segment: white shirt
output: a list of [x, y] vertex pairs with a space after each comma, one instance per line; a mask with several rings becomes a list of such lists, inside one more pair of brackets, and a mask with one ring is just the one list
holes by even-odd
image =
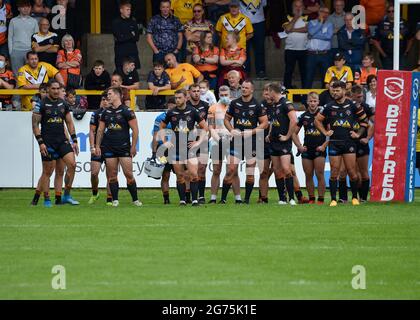
[[213, 92], [209, 90], [203, 95], [202, 93], [200, 96], [200, 100], [207, 102], [210, 106], [217, 103], [217, 101]]
[[371, 108], [375, 109], [376, 107], [376, 95], [374, 98], [373, 96], [371, 92], [372, 91], [368, 91], [366, 92], [366, 96], [365, 103], [368, 104]]
[[[289, 32], [285, 41], [285, 49], [288, 50], [306, 50], [307, 48], [308, 34], [306, 33], [294, 32]], [[294, 25], [295, 30], [296, 29], [306, 27], [307, 23], [301, 16], [296, 22]]]
[[241, 13], [245, 15], [251, 20], [252, 24], [260, 23], [261, 22], [265, 21], [264, 10], [264, 8], [267, 4], [267, 0], [244, 0], [240, 1], [240, 9]]

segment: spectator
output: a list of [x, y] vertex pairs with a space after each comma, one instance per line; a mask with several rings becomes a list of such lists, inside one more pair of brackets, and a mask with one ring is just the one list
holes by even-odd
[[230, 89], [230, 94], [231, 100], [233, 100], [241, 97], [242, 96], [241, 85], [241, 75], [238, 71], [234, 70], [230, 70], [227, 75], [228, 85]]
[[415, 39], [417, 40], [418, 46], [418, 57], [417, 64], [419, 68], [420, 66], [420, 22], [417, 22], [416, 28]]
[[354, 73], [354, 82], [359, 85], [366, 86], [367, 82], [367, 79], [369, 75], [375, 75], [376, 77], [377, 72], [377, 68], [373, 67], [374, 61], [374, 56], [369, 53], [365, 54], [364, 55], [362, 61], [362, 67]]
[[117, 69], [117, 72], [122, 76], [123, 80], [122, 87], [125, 88], [129, 90], [136, 90], [140, 88], [140, 82], [138, 73], [135, 67], [135, 61], [132, 57], [128, 57], [123, 60], [122, 65], [122, 69], [118, 71]]
[[252, 47], [254, 51], [255, 69], [257, 79], [267, 80], [265, 69], [265, 22], [264, 7], [267, 6], [267, 0], [262, 0], [258, 1], [240, 1], [240, 9], [243, 14], [249, 18], [251, 22], [253, 27], [254, 33], [253, 37], [248, 41], [247, 46], [247, 59], [245, 65], [245, 71], [250, 75], [251, 69], [251, 57], [250, 53]]
[[293, 88], [292, 81], [294, 71], [296, 63], [298, 62], [302, 88], [304, 88], [306, 73], [307, 41], [308, 41], [307, 24], [307, 17], [303, 15], [303, 10], [304, 8], [302, 0], [294, 0], [292, 6], [293, 15], [286, 16], [288, 21], [283, 24], [284, 31], [287, 33], [287, 37], [285, 41], [285, 51], [284, 55], [285, 59], [284, 84], [287, 88]]
[[193, 9], [196, 4], [198, 4], [202, 5], [202, 0], [171, 0], [171, 9], [173, 12], [174, 16], [176, 16], [180, 21], [182, 25], [184, 25], [190, 20], [193, 18]]
[[369, 28], [371, 36], [372, 35], [374, 35], [378, 24], [382, 21], [386, 13], [387, 0], [360, 0], [360, 5], [362, 5], [365, 9], [366, 19], [366, 23]]
[[222, 86], [227, 78], [227, 73], [232, 70], [238, 71], [241, 75], [241, 79], [246, 79], [246, 74], [244, 68], [244, 64], [246, 60], [246, 54], [245, 49], [238, 47], [239, 36], [236, 32], [231, 32], [227, 35], [226, 42], [226, 49], [221, 48], [220, 57], [220, 64], [222, 68], [219, 75], [218, 86]]
[[146, 96], [146, 109], [164, 109], [166, 102], [165, 96], [161, 95], [157, 95], [160, 91], [171, 90], [171, 85], [169, 75], [165, 72], [163, 63], [159, 61], [155, 61], [153, 71], [150, 71], [147, 80], [149, 90], [152, 90], [154, 96]]
[[[94, 90], [105, 91], [109, 87], [111, 83], [111, 79], [109, 73], [105, 69], [104, 62], [101, 60], [95, 60], [94, 64], [90, 73], [86, 76], [84, 86], [86, 90]], [[89, 110], [98, 110], [101, 100], [101, 96], [92, 95], [87, 96], [88, 106]]]
[[182, 48], [183, 38], [183, 27], [179, 19], [171, 14], [170, 5], [171, 5], [169, 0], [161, 0], [160, 5], [160, 9], [161, 13], [152, 17], [147, 27], [147, 41], [153, 52], [153, 62], [159, 61], [163, 62], [166, 54], [171, 53], [177, 56]]
[[[20, 89], [38, 89], [42, 83], [47, 83], [51, 79], [56, 79], [60, 84], [64, 84], [63, 78], [57, 69], [51, 65], [45, 62], [39, 62], [38, 54], [30, 50], [26, 55], [27, 63], [19, 69], [18, 73], [17, 82], [17, 87]], [[22, 110], [27, 111], [32, 111], [32, 105], [31, 100], [32, 96], [24, 95], [26, 96], [22, 96]]]
[[131, 17], [131, 4], [127, 1], [121, 1], [119, 8], [120, 16], [112, 22], [112, 32], [114, 36], [114, 44], [115, 62], [115, 66], [116, 70], [121, 70], [122, 68], [123, 59], [127, 57], [134, 59], [135, 65], [135, 69], [140, 69], [139, 53], [138, 55], [137, 43], [139, 39], [139, 31], [137, 23], [135, 19]]
[[344, 55], [346, 59], [348, 66], [350, 66], [353, 72], [360, 69], [362, 57], [366, 41], [364, 30], [360, 28], [354, 29], [353, 26], [353, 21], [354, 17], [352, 13], [345, 13], [345, 24], [339, 31], [337, 35], [339, 45], [339, 49]]
[[238, 42], [238, 46], [242, 48], [246, 49], [246, 42], [252, 38], [254, 31], [250, 19], [241, 13], [240, 14], [239, 0], [232, 0], [229, 5], [229, 13], [225, 14], [219, 18], [215, 28], [221, 40], [220, 49], [225, 48], [227, 40], [227, 35], [230, 31], [239, 34], [240, 39]]
[[0, 54], [1, 54], [7, 57], [9, 56], [8, 46], [7, 39], [7, 32], [8, 34], [7, 28], [9, 20], [13, 17], [10, 4], [6, 3], [5, 4], [3, 0], [0, 0]]
[[169, 76], [171, 84], [171, 88], [174, 90], [179, 90], [177, 89], [185, 88], [194, 83], [199, 82], [204, 79], [202, 75], [195, 67], [188, 63], [178, 63], [175, 54], [170, 53], [165, 56], [165, 61], [168, 67], [165, 71]]
[[204, 4], [206, 8], [208, 16], [208, 17], [213, 24], [216, 24], [220, 17], [225, 14], [228, 13], [230, 0], [204, 0]]
[[117, 73], [114, 73], [111, 77], [111, 86], [114, 87], [120, 88], [122, 91], [122, 100], [123, 104], [130, 107], [131, 109], [131, 103], [129, 91], [126, 88], [122, 87], [123, 79], [121, 75]]
[[213, 34], [209, 31], [201, 33], [199, 46], [196, 47], [193, 52], [192, 59], [194, 65], [198, 71], [200, 71], [204, 78], [209, 81], [211, 90], [215, 90], [217, 85], [217, 77], [219, 58], [219, 49], [213, 45]]
[[306, 66], [307, 76], [305, 86], [311, 90], [316, 71], [319, 66], [320, 74], [324, 75], [330, 64], [330, 57], [331, 41], [334, 31], [334, 27], [331, 22], [327, 21], [329, 10], [327, 7], [321, 7], [318, 18], [309, 22], [308, 27], [308, 36], [309, 38], [308, 45], [307, 68]]
[[321, 1], [319, 0], [303, 0], [304, 5], [304, 9], [303, 14], [308, 15], [309, 20], [313, 20], [318, 18], [318, 14], [321, 6]]
[[377, 84], [377, 76], [372, 74], [367, 77], [367, 85], [368, 91], [367, 89], [365, 103], [369, 105], [371, 108], [375, 109], [376, 107]]
[[186, 23], [184, 27], [186, 40], [188, 41], [187, 46], [187, 50], [189, 53], [193, 53], [195, 48], [200, 45], [200, 38], [203, 33], [208, 32], [213, 33], [213, 27], [212, 23], [204, 18], [204, 9], [202, 4], [196, 3], [193, 8], [193, 18]]
[[74, 48], [75, 43], [73, 37], [70, 34], [64, 35], [61, 41], [61, 45], [62, 49], [58, 51], [57, 60], [56, 64], [59, 69], [61, 74], [64, 81], [64, 86], [73, 88], [78, 89], [81, 83], [81, 72], [80, 68], [82, 60], [82, 56], [80, 50]]
[[334, 34], [332, 40], [330, 54], [331, 55], [330, 62], [331, 63], [335, 54], [339, 52], [338, 45], [338, 41], [337, 34], [340, 29], [345, 25], [344, 16], [345, 18], [344, 6], [345, 8], [345, 1], [343, 0], [334, 0], [334, 12], [328, 17], [327, 21], [333, 24], [334, 28]]
[[44, 3], [44, 0], [34, 0], [33, 3], [32, 7], [31, 16], [37, 20], [39, 24], [41, 18], [47, 18], [50, 13], [51, 13], [51, 9]]
[[42, 83], [39, 87], [38, 92], [31, 98], [32, 108], [38, 103], [40, 102], [47, 96], [48, 92], [48, 84], [46, 83]]
[[[394, 25], [394, 4], [389, 4], [387, 10], [387, 14], [383, 21], [379, 24], [375, 34], [372, 40], [373, 44], [376, 48], [379, 51], [383, 68], [389, 70], [393, 70], [393, 37], [394, 33], [393, 29]], [[406, 57], [408, 53], [407, 47], [407, 43], [409, 32], [407, 24], [405, 20], [401, 18], [400, 25], [400, 69], [403, 70], [406, 64]]]
[[68, 88], [66, 91], [65, 100], [70, 109], [70, 111], [74, 112], [79, 110], [82, 109], [86, 111], [88, 104], [85, 96], [79, 96], [76, 94], [76, 90], [72, 88]]
[[217, 102], [216, 98], [214, 94], [210, 89], [209, 81], [207, 80], [203, 80], [199, 82], [200, 92], [200, 99], [206, 102], [210, 105], [217, 103]]
[[31, 50], [31, 36], [39, 31], [38, 25], [36, 20], [30, 16], [31, 6], [29, 1], [22, 1], [18, 3], [19, 15], [11, 20], [9, 25], [8, 44], [9, 54], [11, 58], [11, 62], [13, 73], [17, 74], [19, 69], [26, 63], [26, 53]]
[[49, 21], [45, 18], [41, 18], [39, 21], [39, 32], [32, 35], [31, 39], [32, 45], [32, 50], [38, 53], [39, 61], [46, 62], [52, 65], [55, 65], [57, 58], [57, 54], [59, 47], [58, 38], [57, 34], [49, 31], [50, 25]]
[[332, 85], [335, 81], [339, 81], [338, 80], [336, 77], [332, 77], [330, 80], [328, 89], [323, 91], [319, 96], [319, 100], [320, 100], [319, 106], [323, 107], [324, 106], [328, 103], [334, 101], [334, 99], [332, 95], [333, 93], [333, 89]]
[[[13, 72], [7, 68], [7, 59], [6, 55], [0, 53], [0, 89], [14, 89], [16, 85], [16, 81]], [[12, 110], [12, 102], [11, 100], [12, 96], [8, 95], [0, 95], [0, 109], [5, 110]]]
[[78, 21], [78, 17], [74, 7], [69, 6], [69, 0], [57, 0], [56, 2], [58, 6], [62, 6], [58, 13], [60, 17], [57, 21], [57, 13], [50, 13], [49, 19], [52, 23], [53, 19], [56, 23], [52, 25], [51, 30], [57, 34], [59, 43], [61, 43], [62, 39], [66, 34], [70, 34], [73, 38], [75, 42], [75, 48], [80, 40], [80, 34], [79, 30], [78, 25], [80, 25], [80, 21]]
[[345, 65], [346, 61], [344, 55], [341, 53], [337, 53], [334, 58], [334, 66], [329, 67], [325, 75], [325, 77], [324, 81], [327, 89], [328, 89], [331, 78], [335, 77], [340, 81], [341, 81], [347, 84], [346, 85], [347, 90], [350, 90], [352, 86], [353, 80], [353, 74], [351, 68]]

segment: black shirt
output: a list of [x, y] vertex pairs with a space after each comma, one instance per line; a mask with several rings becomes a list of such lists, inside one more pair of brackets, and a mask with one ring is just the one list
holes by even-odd
[[[40, 46], [52, 45], [57, 47], [58, 48], [59, 46], [58, 37], [56, 33], [48, 32], [48, 34], [44, 35], [40, 33], [36, 33], [31, 36], [31, 42], [32, 44], [36, 43]], [[38, 52], [39, 61], [46, 62], [54, 66], [56, 65], [57, 57], [57, 52]]]
[[187, 102], [187, 106], [190, 106], [196, 109], [198, 112], [201, 119], [207, 120], [208, 113], [209, 107], [210, 107], [208, 103], [202, 100], [201, 99], [197, 105], [193, 105], [191, 101], [189, 101]]
[[173, 131], [176, 134], [171, 137], [176, 139], [177, 149], [180, 143], [179, 137], [181, 133], [187, 135], [195, 129], [196, 124], [200, 123], [203, 119], [200, 116], [198, 111], [194, 107], [187, 105], [185, 109], [183, 110], [176, 108], [167, 111], [165, 119], [163, 121], [166, 125], [170, 124]]
[[100, 108], [92, 112], [92, 113], [90, 121], [90, 125], [92, 125], [96, 127], [95, 129], [94, 136], [94, 141], [96, 145], [96, 138], [97, 130], [99, 126], [99, 122], [102, 115], [102, 114], [105, 110], [104, 108]]
[[266, 112], [257, 101], [255, 98], [248, 102], [243, 101], [241, 97], [232, 101], [226, 113], [233, 118], [233, 127], [238, 130], [243, 131], [249, 129], [253, 129], [257, 127], [259, 122], [259, 117], [266, 115]]
[[[370, 119], [375, 113], [374, 109], [367, 104], [363, 102], [362, 101], [361, 105], [367, 117], [367, 119]], [[360, 139], [365, 138], [366, 138], [368, 133], [366, 129], [362, 135], [361, 135]], [[358, 124], [357, 121], [354, 125], [354, 129], [357, 130], [360, 128], [359, 122]]]
[[[111, 86], [111, 81], [109, 73], [105, 70], [100, 76], [97, 76], [93, 70], [86, 76], [84, 86], [86, 90], [100, 90], [104, 91], [106, 89]], [[88, 109], [96, 110], [99, 107], [101, 99], [101, 96], [97, 95], [89, 95], [87, 96], [88, 104]]]
[[[266, 100], [263, 100], [261, 103], [261, 107], [267, 115], [268, 116], [269, 111], [273, 106], [273, 104], [268, 104]], [[264, 139], [269, 133], [269, 126], [265, 129], [264, 130]]]
[[140, 68], [138, 56], [137, 42], [139, 39], [139, 31], [137, 23], [135, 19], [133, 18], [124, 19], [120, 16], [112, 22], [112, 32], [114, 36], [115, 43], [114, 48], [115, 55], [117, 59], [122, 59], [128, 56], [132, 57], [136, 59], [136, 69]]
[[303, 125], [305, 133], [304, 144], [306, 147], [315, 148], [322, 145], [325, 142], [326, 138], [315, 126], [314, 122], [315, 118], [319, 111], [318, 109], [314, 114], [309, 111], [304, 112], [299, 118], [297, 125], [301, 128]]
[[279, 141], [280, 135], [286, 136], [288, 132], [290, 124], [290, 120], [288, 116], [289, 112], [294, 111], [294, 107], [292, 103], [283, 97], [279, 102], [274, 104], [271, 108], [268, 108], [267, 113], [268, 119], [271, 126], [271, 141], [274, 142]]
[[47, 143], [62, 143], [66, 141], [64, 122], [65, 122], [66, 115], [70, 112], [68, 107], [64, 100], [60, 99], [52, 100], [48, 97], [47, 97], [41, 101], [38, 101], [36, 104], [33, 112], [41, 115], [41, 133], [43, 140]]
[[[390, 20], [386, 17], [378, 26], [375, 33], [374, 38], [380, 42], [382, 48], [387, 55], [392, 56], [393, 54], [393, 44], [394, 34], [393, 29], [394, 27], [394, 23], [389, 21]], [[408, 40], [410, 33], [406, 22], [401, 18], [400, 25], [400, 52], [403, 53], [406, 49]]]
[[103, 111], [103, 112], [100, 118], [100, 121], [105, 123], [105, 128], [103, 140], [101, 144], [105, 146], [116, 147], [123, 147], [130, 146], [130, 127], [128, 123], [131, 120], [136, 119], [135, 113], [126, 106], [125, 105], [121, 105], [115, 109], [111, 107]]
[[122, 84], [125, 86], [130, 86], [137, 82], [139, 82], [139, 76], [137, 70], [133, 70], [133, 71], [128, 73], [128, 74], [125, 73], [121, 70], [117, 70], [117, 73], [121, 75], [122, 79]]
[[355, 128], [356, 123], [362, 126], [367, 127], [367, 117], [362, 107], [358, 107], [355, 103], [348, 99], [346, 99], [341, 105], [335, 101], [328, 103], [325, 107], [320, 110], [319, 115], [321, 119], [326, 125], [329, 129], [335, 131], [330, 138], [331, 141], [351, 141], [350, 131], [354, 131], [358, 129]]
[[324, 91], [319, 95], [319, 106], [324, 106], [328, 103], [334, 101], [334, 99], [331, 95], [329, 90], [328, 89]]

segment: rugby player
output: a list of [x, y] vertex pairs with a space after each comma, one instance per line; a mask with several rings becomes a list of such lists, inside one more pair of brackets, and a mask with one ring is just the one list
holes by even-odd
[[[103, 112], [109, 107], [109, 103], [107, 97], [107, 93], [108, 92], [104, 91], [101, 96], [100, 106], [98, 110], [92, 112], [90, 122], [89, 139], [91, 155], [91, 183], [92, 195], [89, 200], [87, 204], [92, 204], [96, 202], [99, 198], [98, 186], [99, 184], [99, 174], [101, 167], [102, 163], [104, 163], [105, 159], [103, 155], [98, 157], [95, 155], [96, 147], [96, 140], [97, 130], [99, 126], [99, 122]], [[107, 196], [106, 201], [107, 205], [112, 205], [112, 195], [110, 191], [108, 181], [107, 182]]]
[[[246, 189], [245, 194], [244, 203], [249, 204], [250, 197], [252, 193], [255, 179], [254, 174], [255, 168], [257, 161], [258, 156], [263, 153], [264, 141], [264, 131], [268, 126], [268, 119], [265, 111], [253, 96], [254, 90], [254, 83], [250, 80], [245, 80], [242, 84], [242, 96], [232, 101], [225, 115], [224, 123], [226, 128], [230, 133], [232, 137], [230, 148], [230, 155], [228, 159], [228, 166], [226, 175], [223, 182], [221, 204], [226, 203], [226, 199], [230, 188], [238, 171], [239, 161], [246, 160], [246, 180], [245, 185]], [[261, 141], [257, 140], [260, 135]]]
[[[71, 196], [70, 192], [74, 177], [76, 165], [75, 154], [78, 155], [79, 149], [73, 121], [68, 107], [59, 96], [60, 85], [58, 81], [53, 79], [48, 82], [48, 96], [43, 100], [36, 103], [32, 116], [32, 126], [34, 135], [39, 145], [42, 161], [43, 168], [39, 183], [41, 189], [36, 192], [31, 205], [37, 205], [41, 192], [44, 192], [44, 207], [52, 207], [49, 195], [49, 184], [50, 178], [54, 170], [56, 160], [62, 158], [67, 168], [68, 178], [66, 182], [63, 202], [78, 204]], [[70, 143], [65, 134], [64, 122], [66, 124], [72, 140], [72, 144]], [[41, 125], [41, 130], [38, 126]]]
[[[315, 127], [314, 121], [316, 116], [319, 111], [319, 95], [313, 91], [308, 94], [307, 103], [308, 107], [306, 112], [305, 112], [299, 117], [296, 130], [297, 147], [302, 156], [302, 163], [306, 179], [306, 187], [309, 197], [309, 203], [311, 204], [315, 203], [315, 188], [313, 178], [314, 172], [318, 181], [318, 204], [323, 204], [326, 186], [325, 183], [324, 170], [325, 166], [326, 150], [328, 143], [325, 136]], [[304, 128], [304, 145], [301, 144], [298, 135], [302, 127]]]
[[[168, 149], [170, 163], [172, 163], [175, 172], [177, 176], [177, 188], [180, 200], [180, 205], [186, 205], [186, 190], [185, 175], [187, 169], [190, 179], [190, 183], [192, 202], [192, 206], [200, 206], [197, 198], [198, 194], [198, 153], [201, 145], [207, 142], [208, 127], [206, 122], [195, 108], [187, 104], [187, 92], [183, 89], [178, 89], [175, 93], [176, 108], [167, 112], [165, 119], [161, 122], [160, 129], [160, 138]], [[171, 137], [171, 141], [168, 141], [165, 130], [170, 123], [174, 133]], [[195, 130], [197, 124], [201, 130], [198, 132], [198, 138]]]
[[[217, 201], [217, 195], [220, 184], [220, 177], [223, 161], [227, 157], [229, 156], [230, 144], [230, 139], [231, 135], [224, 125], [224, 118], [231, 101], [230, 96], [230, 91], [229, 87], [224, 85], [219, 88], [219, 102], [210, 107], [208, 113], [208, 124], [211, 138], [210, 143], [210, 151], [212, 162], [212, 166], [213, 172], [211, 180], [211, 197], [209, 203], [215, 204]], [[238, 175], [236, 175], [233, 180], [232, 187], [235, 197], [235, 203], [238, 204], [242, 203], [240, 192], [240, 184]]]
[[[135, 113], [122, 103], [123, 94], [121, 88], [116, 87], [112, 87], [107, 90], [107, 96], [110, 106], [102, 113], [97, 131], [95, 153], [96, 158], [104, 155], [109, 186], [112, 196], [112, 207], [119, 207], [118, 193], [119, 191], [118, 176], [118, 167], [120, 165], [127, 180], [127, 188], [131, 196], [133, 204], [139, 208], [143, 204], [138, 200], [137, 187], [133, 174], [132, 158], [136, 155], [136, 149], [138, 138], [138, 126]], [[130, 128], [132, 132], [132, 140], [130, 144]]]
[[[364, 102], [363, 103], [364, 97], [363, 88], [359, 85], [354, 85], [351, 90], [352, 94], [352, 100], [358, 107], [362, 107], [366, 115], [369, 122], [369, 126], [367, 130], [360, 137], [356, 143], [356, 151], [357, 167], [359, 179], [359, 198], [361, 202], [366, 202], [368, 197], [370, 182], [369, 169], [368, 164], [370, 151], [369, 142], [372, 138], [374, 134], [374, 123], [375, 113], [373, 108], [372, 108]], [[355, 124], [355, 129], [358, 129], [358, 123]]]
[[[198, 200], [199, 204], [205, 204], [206, 171], [208, 162], [208, 140], [206, 140], [204, 145], [200, 146], [200, 151], [198, 155], [198, 161], [199, 159], [198, 168], [198, 184], [199, 196]], [[201, 92], [199, 84], [192, 84], [189, 88], [189, 100], [187, 101], [187, 105], [195, 108], [198, 112], [201, 118], [207, 121], [208, 112], [209, 108], [209, 104], [201, 99]]]
[[[329, 141], [329, 146], [328, 153], [330, 161], [331, 169], [329, 184], [330, 184], [331, 200], [330, 206], [337, 206], [336, 192], [337, 190], [337, 181], [339, 174], [341, 161], [343, 160], [347, 172], [350, 178], [350, 182], [352, 194], [352, 204], [356, 206], [360, 204], [357, 198], [358, 186], [358, 178], [356, 166], [356, 140], [360, 138], [367, 129], [368, 126], [367, 117], [362, 107], [358, 106], [345, 97], [346, 83], [339, 81], [332, 83], [334, 101], [327, 104], [315, 117], [315, 126]], [[357, 133], [354, 127], [357, 122], [360, 127]]]
[[[153, 133], [152, 148], [152, 159], [154, 160], [156, 159], [156, 155], [158, 148], [164, 143], [159, 138], [158, 133], [160, 129], [160, 124], [166, 117], [167, 112], [164, 112], [157, 116], [155, 120], [152, 135]], [[164, 202], [165, 205], [170, 204], [169, 191], [169, 186], [170, 172], [173, 171], [173, 167], [171, 163], [166, 162], [161, 181], [161, 186]], [[167, 111], [173, 110], [176, 106], [175, 99], [171, 97], [168, 99], [167, 106]], [[170, 123], [166, 128], [171, 129]], [[167, 152], [164, 156], [167, 157]]]
[[289, 197], [289, 205], [296, 205], [294, 198], [294, 182], [291, 162], [292, 142], [292, 137], [296, 130], [297, 120], [293, 104], [284, 97], [282, 87], [276, 83], [270, 83], [268, 87], [268, 92], [273, 102], [273, 107], [269, 108], [267, 113], [270, 124], [270, 129], [269, 138], [271, 154], [271, 159], [275, 176], [277, 189], [279, 197], [279, 205], [287, 204], [284, 192], [285, 186]]

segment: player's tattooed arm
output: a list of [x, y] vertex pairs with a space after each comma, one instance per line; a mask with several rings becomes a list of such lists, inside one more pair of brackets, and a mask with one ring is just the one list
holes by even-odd
[[37, 113], [33, 113], [32, 116], [32, 127], [33, 133], [35, 137], [40, 135], [40, 130], [39, 126], [41, 122], [42, 117], [41, 114]]
[[128, 123], [132, 131], [132, 143], [130, 152], [132, 157], [134, 157], [136, 154], [136, 147], [137, 145], [139, 132], [137, 120], [136, 118], [133, 119], [128, 122]]
[[100, 147], [103, 139], [103, 136], [105, 128], [105, 122], [101, 121], [100, 120], [99, 125], [97, 130], [96, 141], [96, 151], [100, 151]]

